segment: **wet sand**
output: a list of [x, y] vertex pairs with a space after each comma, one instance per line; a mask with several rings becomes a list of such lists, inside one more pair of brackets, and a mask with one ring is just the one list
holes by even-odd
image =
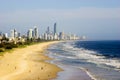
[[52, 44], [57, 43], [59, 43], [54, 41], [55, 42], [49, 42], [41, 43], [29, 46], [25, 48], [18, 48], [14, 50], [13, 51], [8, 53], [7, 51], [4, 55], [5, 56], [0, 56], [0, 80], [91, 80], [91, 79], [84, 70], [76, 68], [74, 68], [67, 66], [61, 65], [63, 66], [55, 66], [58, 64], [53, 64], [46, 62], [46, 60], [50, 60], [52, 59], [46, 56], [45, 56], [44, 52], [47, 47]]
[[63, 69], [64, 70], [58, 73], [58, 77], [55, 79], [52, 80], [95, 80], [93, 79], [86, 73], [87, 72], [80, 68], [77, 68], [65, 65], [60, 65], [58, 64], [59, 67]]

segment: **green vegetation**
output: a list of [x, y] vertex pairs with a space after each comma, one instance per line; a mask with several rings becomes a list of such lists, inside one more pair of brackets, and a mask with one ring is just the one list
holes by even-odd
[[3, 55], [5, 51], [6, 52], [13, 50], [13, 48], [23, 48], [27, 46], [40, 43], [45, 42], [52, 41], [50, 40], [40, 40], [42, 39], [35, 40], [31, 39], [27, 39], [27, 41], [25, 42], [20, 42], [14, 43], [16, 42], [7, 43], [9, 42], [5, 43], [0, 43], [0, 55]]
[[4, 48], [0, 48], [0, 52], [4, 52], [6, 50]]

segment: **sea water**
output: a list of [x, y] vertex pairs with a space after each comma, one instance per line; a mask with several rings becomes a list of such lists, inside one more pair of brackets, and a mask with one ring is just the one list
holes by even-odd
[[[61, 66], [68, 66], [72, 68], [82, 69], [89, 73], [90, 76], [97, 80], [120, 80], [120, 41], [117, 41], [113, 40], [115, 41], [69, 41], [63, 42], [50, 46], [47, 51], [47, 55], [48, 55], [54, 59], [53, 63], [57, 64], [58, 66], [63, 65]], [[64, 70], [63, 73], [65, 72]], [[63, 68], [65, 67], [61, 67]]]

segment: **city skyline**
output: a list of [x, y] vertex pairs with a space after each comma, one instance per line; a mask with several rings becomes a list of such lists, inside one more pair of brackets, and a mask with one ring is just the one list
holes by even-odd
[[85, 36], [81, 36], [81, 37], [76, 35], [76, 34], [73, 33], [69, 34], [68, 34], [65, 32], [60, 31], [59, 33], [57, 30], [57, 26], [56, 21], [53, 26], [53, 30], [48, 26], [44, 32], [40, 34], [39, 32], [41, 32], [37, 26], [32, 27], [34, 28], [30, 28], [24, 33], [18, 32], [17, 29], [11, 29], [8, 33], [4, 33], [0, 32], [0, 38], [5, 39], [9, 40], [8, 41], [8, 42], [13, 41], [17, 42], [15, 43], [19, 42], [20, 39], [20, 41], [25, 40], [23, 41], [30, 40], [36, 41], [43, 40], [76, 40], [81, 39], [79, 40], [83, 40], [87, 39], [83, 37]]
[[[59, 0], [61, 1], [53, 0], [43, 0], [45, 1], [37, 0], [33, 0], [35, 1], [29, 0], [25, 0], [27, 1], [21, 0], [22, 1], [14, 0], [10, 0], [12, 1], [3, 0], [5, 1], [0, 1], [0, 19], [1, 17], [0, 24], [0, 31], [2, 31], [5, 33], [6, 33], [11, 29], [16, 29], [16, 27], [19, 31], [20, 32], [25, 33], [27, 29], [33, 28], [31, 27], [35, 25], [41, 30], [39, 31], [45, 31], [47, 26], [51, 27], [53, 24], [53, 22], [57, 22], [58, 28], [57, 26], [57, 30], [61, 31], [65, 31], [67, 33], [74, 33], [80, 36], [84, 35], [88, 37], [88, 39], [93, 40], [120, 40], [119, 33], [120, 35], [120, 22], [119, 24], [120, 18], [120, 1], [118, 0], [75, 0], [69, 0], [69, 2], [66, 0]], [[53, 27], [52, 27], [52, 31], [53, 29]]]

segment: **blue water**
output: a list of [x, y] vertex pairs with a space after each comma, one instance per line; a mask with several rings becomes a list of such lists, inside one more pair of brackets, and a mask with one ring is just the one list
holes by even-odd
[[83, 48], [90, 50], [96, 51], [100, 54], [104, 55], [105, 57], [112, 58], [120, 58], [120, 41], [78, 41], [75, 43], [75, 47], [80, 48], [82, 47]]
[[[93, 77], [97, 79], [98, 80], [120, 80], [120, 41], [66, 41], [68, 42], [63, 42], [53, 45], [48, 48], [47, 53], [50, 57], [54, 58], [54, 60], [53, 62], [59, 66], [59, 65], [63, 65], [76, 68], [80, 68], [87, 69]], [[55, 79], [58, 80], [62, 80], [60, 79]]]

